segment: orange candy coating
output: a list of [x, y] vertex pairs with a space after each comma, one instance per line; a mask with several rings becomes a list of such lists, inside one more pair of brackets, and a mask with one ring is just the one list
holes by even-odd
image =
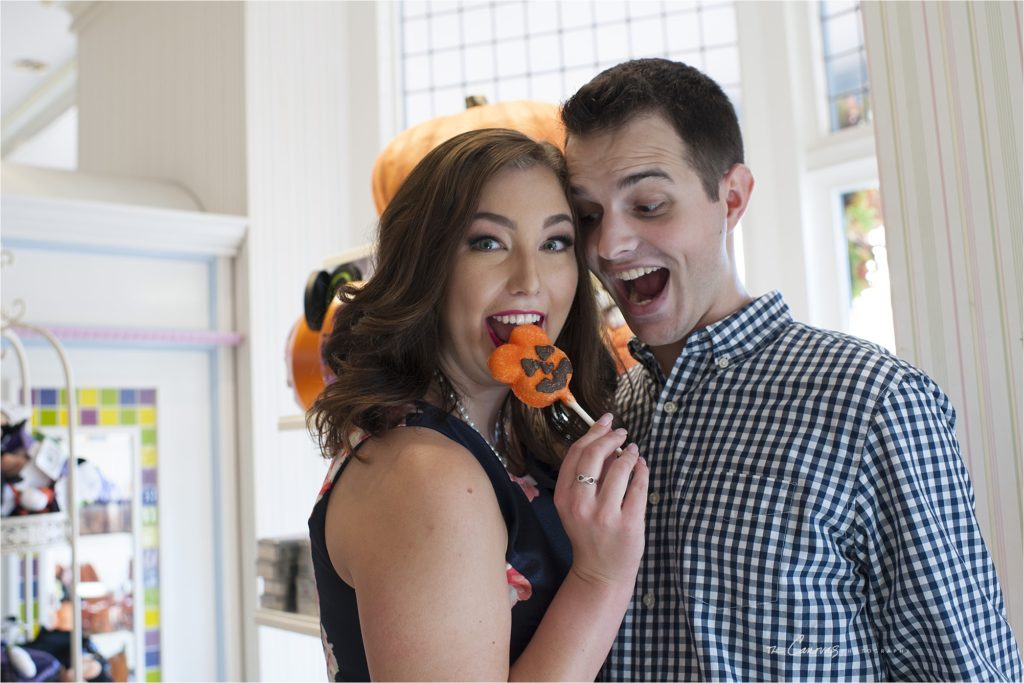
[[507, 343], [497, 347], [488, 360], [488, 366], [494, 378], [510, 386], [516, 397], [529, 406], [540, 408], [550, 405], [559, 399], [570, 403], [574, 400], [569, 388], [572, 371], [572, 366], [566, 354], [555, 346], [543, 330], [538, 325], [520, 325], [513, 330]]

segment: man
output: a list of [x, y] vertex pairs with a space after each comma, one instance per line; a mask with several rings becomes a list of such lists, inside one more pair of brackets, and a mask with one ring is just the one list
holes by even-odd
[[869, 342], [795, 322], [778, 291], [753, 299], [744, 289], [734, 259], [733, 232], [747, 206], [755, 181], [743, 161], [742, 138], [733, 108], [718, 84], [690, 66], [658, 59], [644, 59], [621, 64], [597, 76], [565, 104], [566, 153], [590, 266], [611, 293], [638, 339], [630, 346], [639, 363], [623, 378], [618, 395], [621, 417], [651, 466], [647, 547], [632, 605], [603, 673], [610, 679], [722, 680], [828, 679], [1021, 680], [1023, 670], [994, 569], [973, 513], [973, 491], [955, 439], [953, 406], [928, 376]]

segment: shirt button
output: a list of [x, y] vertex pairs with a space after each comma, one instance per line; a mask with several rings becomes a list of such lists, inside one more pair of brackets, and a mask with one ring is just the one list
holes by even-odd
[[724, 369], [728, 368], [730, 364], [730, 360], [726, 357], [722, 357], [717, 360], [717, 365], [720, 369]]
[[671, 401], [666, 401], [663, 405], [663, 411], [668, 414], [674, 414], [678, 409], [676, 403]]
[[661, 498], [660, 494], [656, 492], [650, 492], [648, 499], [650, 504], [657, 504], [660, 502]]
[[655, 605], [655, 598], [653, 593], [647, 593], [643, 595], [642, 600], [643, 603], [646, 607], [651, 608]]

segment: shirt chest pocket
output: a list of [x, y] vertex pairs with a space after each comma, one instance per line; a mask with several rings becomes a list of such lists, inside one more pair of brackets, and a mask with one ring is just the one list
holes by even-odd
[[718, 608], [750, 607], [777, 602], [780, 574], [789, 536], [787, 506], [790, 484], [785, 480], [732, 471], [690, 471], [679, 479], [682, 485], [680, 513], [682, 588], [687, 597]]

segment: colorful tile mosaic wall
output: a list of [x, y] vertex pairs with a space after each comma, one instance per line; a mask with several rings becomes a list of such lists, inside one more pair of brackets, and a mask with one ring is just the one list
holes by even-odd
[[[144, 621], [144, 656], [140, 658], [144, 662], [145, 674], [142, 680], [149, 681], [161, 681], [160, 654], [159, 518], [158, 513], [157, 397], [155, 389], [121, 388], [78, 388], [77, 393], [78, 424], [82, 426], [96, 426], [137, 427], [141, 446], [141, 532]], [[32, 390], [33, 425], [37, 427], [66, 426], [68, 418], [66, 389], [37, 388]]]

